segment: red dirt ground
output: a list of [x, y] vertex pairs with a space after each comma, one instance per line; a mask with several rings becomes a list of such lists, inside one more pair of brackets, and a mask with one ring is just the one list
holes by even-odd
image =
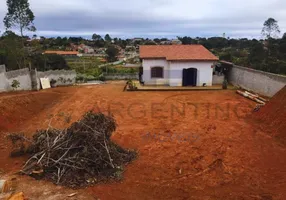
[[[276, 140], [267, 134], [270, 130], [257, 128], [263, 124], [254, 124], [251, 116], [255, 103], [236, 94], [233, 90], [221, 91], [158, 92], [122, 92], [124, 82], [114, 82], [106, 85], [60, 88], [37, 92], [0, 95], [0, 105], [2, 109], [0, 128], [3, 132], [0, 138], [0, 166], [6, 174], [20, 169], [24, 158], [9, 158], [9, 146], [4, 137], [7, 132], [21, 131], [30, 136], [37, 129], [46, 128], [50, 121], [53, 127], [62, 128], [79, 119], [85, 112], [91, 109], [99, 110], [103, 112], [111, 111], [117, 120], [118, 128], [112, 137], [115, 142], [126, 148], [136, 149], [139, 154], [138, 159], [126, 166], [123, 180], [119, 182], [100, 184], [77, 192], [82, 196], [77, 199], [91, 199], [97, 197], [103, 200], [108, 199], [183, 199], [206, 200], [218, 200], [222, 199], [238, 200], [266, 200], [271, 199], [284, 200], [286, 196], [286, 165], [285, 146], [280, 145]], [[52, 190], [57, 187], [43, 181], [35, 181], [25, 177], [21, 177], [21, 183], [33, 183], [33, 193], [29, 190], [24, 191], [31, 199], [49, 199], [38, 192], [35, 198], [35, 190], [40, 191], [46, 189], [45, 183]], [[58, 196], [50, 199], [66, 199], [66, 196]], [[62, 193], [66, 194], [68, 189], [61, 188]], [[71, 116], [71, 122], [68, 124], [65, 120]], [[23, 190], [29, 187], [22, 186]]]
[[278, 92], [271, 100], [267, 105], [261, 108], [261, 110], [254, 115], [254, 119], [255, 119], [262, 125], [264, 129], [268, 129], [270, 135], [274, 136], [280, 142], [285, 145], [286, 145], [286, 86]]

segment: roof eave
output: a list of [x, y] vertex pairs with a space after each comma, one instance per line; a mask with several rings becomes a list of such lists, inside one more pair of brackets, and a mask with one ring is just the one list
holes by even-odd
[[138, 58], [143, 59], [166, 59], [166, 57], [141, 57], [141, 56]]
[[168, 61], [219, 61], [219, 59], [168, 59], [165, 57], [140, 57], [140, 59], [166, 59]]

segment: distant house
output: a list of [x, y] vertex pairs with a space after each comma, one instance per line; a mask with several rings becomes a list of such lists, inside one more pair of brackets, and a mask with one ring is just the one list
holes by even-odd
[[173, 39], [172, 41], [171, 39], [171, 44], [175, 45], [179, 45], [183, 43], [178, 39]]
[[135, 51], [136, 49], [136, 47], [132, 45], [128, 45], [125, 47], [125, 51]]
[[104, 57], [105, 58], [107, 56], [105, 52], [106, 52], [106, 48], [97, 48], [96, 47], [94, 56], [99, 57]]
[[201, 45], [146, 45], [144, 46], [140, 46], [140, 57], [142, 60], [143, 70], [142, 81], [147, 85], [158, 85], [181, 86], [211, 86], [213, 81], [213, 65], [215, 61], [218, 61], [218, 58], [205, 48]]
[[143, 41], [145, 39], [143, 38], [134, 38], [133, 37], [132, 42], [136, 42]]
[[75, 51], [46, 51], [42, 54], [55, 54], [65, 56], [78, 56], [79, 54], [79, 52]]
[[171, 40], [162, 41], [161, 40], [160, 45], [168, 45], [170, 44], [175, 45], [179, 45], [183, 43], [178, 39], [173, 39]]
[[78, 50], [86, 54], [91, 54], [95, 53], [95, 50], [91, 47], [84, 44], [82, 44], [78, 46]]
[[161, 40], [160, 45], [167, 45], [171, 44], [171, 41], [169, 40], [165, 40], [167, 41], [162, 41]]
[[125, 55], [124, 54], [120, 54], [118, 57], [118, 60], [121, 61], [125, 61], [126, 59]]
[[70, 49], [73, 51], [78, 51], [78, 45], [76, 45], [73, 43], [70, 44]]
[[[145, 40], [143, 39], [145, 38], [134, 38], [130, 41], [132, 42], [130, 43], [134, 45], [139, 43]], [[136, 45], [136, 46], [137, 46], [138, 45]]]

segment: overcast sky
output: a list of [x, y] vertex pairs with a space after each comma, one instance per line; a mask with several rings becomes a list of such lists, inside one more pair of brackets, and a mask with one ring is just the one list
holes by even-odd
[[[260, 35], [263, 23], [267, 18], [272, 17], [277, 20], [281, 30], [281, 36], [286, 30], [286, 0], [237, 0], [233, 1], [229, 0], [200, 0], [196, 1], [186, 0], [29, 0], [31, 8], [35, 16], [35, 23], [37, 30], [36, 34], [39, 36], [77, 36], [90, 37], [94, 33], [103, 35], [108, 33], [113, 37], [139, 37], [139, 36], [152, 38], [157, 37], [163, 37], [174, 38], [177, 36], [207, 37], [222, 36], [225, 32], [227, 37], [233, 37], [240, 38], [244, 37], [253, 38], [253, 37], [260, 38]], [[0, 0], [0, 28], [2, 33], [4, 29], [3, 19], [7, 11], [6, 0]]]

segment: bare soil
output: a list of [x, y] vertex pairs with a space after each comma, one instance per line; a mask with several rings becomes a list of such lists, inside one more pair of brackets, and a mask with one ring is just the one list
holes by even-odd
[[[286, 148], [268, 133], [273, 126], [265, 126], [264, 122], [252, 119], [255, 103], [236, 94], [234, 90], [218, 91], [158, 92], [122, 92], [125, 82], [114, 82], [104, 85], [58, 88], [36, 92], [7, 93], [0, 95], [0, 146], [1, 151], [0, 160], [0, 168], [5, 176], [13, 173], [20, 169], [25, 158], [9, 158], [10, 146], [4, 136], [9, 132], [23, 132], [30, 137], [36, 129], [46, 129], [49, 123], [56, 128], [68, 127], [71, 123], [81, 118], [83, 114], [91, 109], [107, 113], [113, 113], [119, 127], [113, 135], [111, 139], [123, 147], [137, 150], [139, 154], [138, 159], [126, 166], [123, 181], [117, 182], [101, 183], [83, 190], [74, 191], [79, 194], [73, 199], [183, 199], [206, 200], [234, 199], [266, 200], [271, 199], [284, 200], [286, 195]], [[20, 182], [18, 190], [23, 190], [29, 199], [66, 199], [71, 190], [41, 181], [33, 180], [29, 177], [17, 176]], [[45, 195], [40, 191], [56, 191], [63, 194], [55, 197], [51, 195]]]
[[280, 143], [286, 145], [286, 86], [280, 90], [271, 100], [266, 106], [262, 107], [260, 111], [254, 114], [253, 118], [258, 121], [258, 124], [260, 124], [264, 126], [263, 128], [269, 132], [268, 134], [275, 137]]

